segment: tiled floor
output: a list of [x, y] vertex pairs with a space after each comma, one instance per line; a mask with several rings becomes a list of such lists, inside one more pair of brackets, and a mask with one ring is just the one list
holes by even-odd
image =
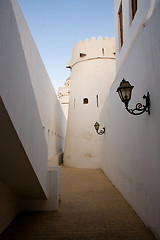
[[89, 240], [148, 240], [154, 240], [153, 236], [125, 200], [108, 180], [101, 170], [78, 169], [62, 167], [62, 199], [59, 211], [55, 212], [33, 212], [21, 213], [6, 230], [0, 236], [0, 240], [54, 240], [58, 240], [62, 239], [69, 240]]

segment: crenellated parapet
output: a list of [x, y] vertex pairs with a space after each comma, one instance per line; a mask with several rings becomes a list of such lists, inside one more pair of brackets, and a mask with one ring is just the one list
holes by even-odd
[[65, 86], [59, 87], [57, 95], [59, 98], [59, 99], [64, 96], [69, 96], [70, 94], [70, 88], [71, 80], [71, 76], [69, 76], [66, 80], [65, 84], [63, 85]]
[[104, 39], [102, 36], [100, 36], [96, 39], [97, 38], [93, 37], [89, 40], [87, 37], [84, 41], [81, 41], [74, 46], [72, 52], [72, 56], [71, 60], [67, 63], [66, 67], [69, 68], [71, 68], [76, 64], [80, 62], [95, 59], [99, 59], [97, 58], [104, 59], [109, 59], [107, 58], [115, 59], [115, 39], [113, 38], [108, 38], [107, 35]]
[[101, 168], [100, 155], [100, 148], [98, 147], [100, 143], [100, 139], [94, 128], [95, 121], [100, 121], [100, 114], [103, 108], [105, 100], [106, 100], [115, 77], [115, 43], [114, 38], [109, 39], [108, 37], [102, 38], [100, 35], [97, 39], [94, 37], [78, 42], [73, 48], [71, 60], [68, 62], [67, 67], [71, 69], [71, 83], [69, 107], [66, 140], [64, 155], [64, 165], [66, 166], [82, 168]]

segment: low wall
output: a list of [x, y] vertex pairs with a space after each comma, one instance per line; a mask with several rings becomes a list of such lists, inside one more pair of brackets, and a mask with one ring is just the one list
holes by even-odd
[[21, 199], [20, 201], [21, 211], [53, 211], [58, 210], [59, 206], [59, 203], [61, 199], [61, 167], [59, 166], [57, 167], [49, 167], [48, 170], [49, 191], [48, 199], [46, 200], [38, 200], [24, 199], [26, 200]]
[[63, 158], [64, 152], [61, 152], [61, 153], [53, 155], [52, 157], [48, 159], [48, 166], [51, 167], [55, 167], [59, 166], [63, 164]]

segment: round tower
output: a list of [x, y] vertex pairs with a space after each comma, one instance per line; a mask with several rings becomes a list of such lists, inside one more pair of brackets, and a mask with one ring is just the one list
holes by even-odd
[[92, 36], [91, 40], [86, 39], [84, 42], [81, 41], [74, 46], [72, 53], [72, 59], [68, 62], [67, 67], [71, 69], [71, 78], [70, 99], [66, 140], [64, 155], [64, 165], [72, 167], [87, 168], [100, 168], [101, 165], [100, 160], [100, 153], [99, 144], [100, 140], [103, 136], [98, 135], [95, 130], [94, 127], [95, 122], [99, 121], [100, 113], [109, 92], [112, 83], [113, 83], [115, 75], [115, 42], [113, 38], [109, 39], [108, 37], [103, 38], [99, 36], [97, 40]]
[[57, 97], [58, 95], [59, 101], [60, 103], [65, 117], [67, 121], [68, 117], [68, 109], [69, 105], [70, 89], [70, 85], [71, 77], [69, 76], [66, 81], [64, 85], [65, 86], [59, 87]]

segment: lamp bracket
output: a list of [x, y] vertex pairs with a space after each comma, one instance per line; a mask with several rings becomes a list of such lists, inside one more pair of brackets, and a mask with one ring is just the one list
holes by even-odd
[[140, 115], [145, 112], [148, 112], [149, 116], [150, 114], [150, 96], [148, 91], [146, 96], [145, 94], [143, 97], [144, 100], [145, 98], [146, 104], [147, 105], [142, 105], [141, 103], [137, 103], [135, 108], [133, 109], [129, 109], [128, 107], [128, 103], [125, 103], [126, 110], [130, 113], [134, 115]]
[[102, 128], [104, 129], [99, 131], [97, 130], [96, 130], [99, 135], [101, 135], [105, 134], [105, 127]]

